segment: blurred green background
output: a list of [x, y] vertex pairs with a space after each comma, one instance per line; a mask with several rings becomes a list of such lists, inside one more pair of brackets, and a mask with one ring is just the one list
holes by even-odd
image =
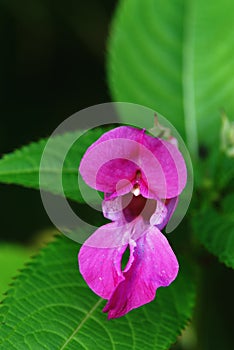
[[[113, 0], [72, 0], [55, 2], [50, 0], [1, 0], [0, 5], [0, 30], [1, 44], [0, 67], [0, 111], [2, 124], [0, 130], [0, 151], [2, 155], [31, 142], [47, 136], [65, 119], [79, 110], [92, 105], [110, 101], [106, 78], [105, 68], [106, 42], [111, 18], [117, 1]], [[42, 205], [39, 192], [22, 188], [17, 186], [1, 184], [1, 227], [0, 240], [30, 242], [33, 234], [51, 225]]]

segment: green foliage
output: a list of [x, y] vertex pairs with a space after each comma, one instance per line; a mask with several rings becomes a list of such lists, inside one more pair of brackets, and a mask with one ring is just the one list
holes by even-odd
[[14, 277], [19, 274], [19, 269], [21, 269], [24, 265], [25, 261], [28, 260], [31, 254], [31, 251], [22, 247], [15, 245], [5, 244], [1, 243], [0, 248], [0, 265], [1, 269], [0, 278], [0, 301], [2, 298], [2, 294], [7, 291], [9, 285], [12, 281], [12, 277]]
[[136, 0], [122, 0], [118, 8], [113, 22], [108, 49], [108, 80], [114, 100], [138, 103], [154, 109], [169, 119], [185, 139], [192, 155], [196, 155], [199, 142], [205, 145], [217, 147], [220, 125], [220, 109], [224, 108], [229, 115], [234, 115], [234, 101], [233, 97], [234, 83], [234, 58], [234, 23], [233, 18], [234, 4], [232, 0], [216, 1], [189, 0], [161, 1], [150, 0], [146, 1]]
[[[87, 134], [82, 135], [80, 131], [59, 135], [49, 139], [49, 144], [47, 139], [43, 139], [37, 143], [33, 143], [3, 157], [0, 161], [0, 182], [7, 183], [17, 184], [32, 188], [46, 190], [55, 194], [63, 194], [63, 190], [67, 198], [75, 200], [79, 202], [84, 202], [78, 187], [78, 168], [81, 158], [88, 147], [97, 139], [98, 139], [105, 130], [100, 128], [90, 130]], [[46, 147], [46, 152], [40, 174], [40, 168], [41, 158], [45, 148]], [[66, 156], [64, 161], [63, 157], [64, 152]], [[62, 178], [62, 186], [59, 185]], [[41, 176], [41, 181], [38, 177]]]
[[200, 241], [210, 252], [219, 257], [219, 260], [224, 263], [228, 266], [234, 268], [234, 218], [233, 214], [234, 210], [234, 195], [230, 194], [223, 198], [219, 198], [219, 203], [220, 207], [214, 208], [209, 205], [201, 212], [194, 216], [192, 221], [195, 233], [197, 237]]
[[15, 281], [14, 288], [10, 290], [0, 309], [0, 350], [6, 350], [48, 349], [52, 350], [63, 349], [125, 349], [166, 349], [175, 341], [178, 334], [191, 316], [195, 290], [191, 271], [188, 271], [185, 263], [181, 263], [181, 269], [178, 277], [169, 288], [159, 288], [155, 301], [131, 312], [126, 316], [116, 320], [107, 321], [106, 315], [101, 312], [105, 302], [94, 294], [85, 283], [79, 273], [76, 259], [79, 248], [77, 244], [61, 236], [55, 243], [49, 245], [46, 249], [42, 250], [40, 254]]
[[215, 185], [220, 187], [221, 190], [226, 192], [233, 191], [234, 187], [234, 182], [233, 184], [234, 176], [234, 158], [228, 157], [224, 154], [222, 152], [222, 159], [220, 159], [220, 161], [218, 165], [218, 169], [216, 170], [215, 179]]
[[197, 314], [197, 337], [199, 341], [198, 347], [194, 349], [215, 350], [229, 350], [233, 348], [233, 306], [234, 284], [232, 283], [234, 276], [234, 270], [226, 268], [225, 264], [220, 264], [217, 259], [211, 258], [206, 256], [202, 263], [201, 277], [201, 282], [197, 299], [197, 310], [200, 310]]

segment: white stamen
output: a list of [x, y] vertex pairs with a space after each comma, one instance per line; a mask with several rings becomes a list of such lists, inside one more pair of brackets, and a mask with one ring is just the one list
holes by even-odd
[[137, 187], [133, 187], [132, 192], [134, 196], [139, 196], [140, 194], [140, 188], [138, 185]]

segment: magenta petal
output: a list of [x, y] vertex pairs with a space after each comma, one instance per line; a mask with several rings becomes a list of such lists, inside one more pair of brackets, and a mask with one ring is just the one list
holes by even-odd
[[[122, 256], [128, 244], [121, 245], [122, 236], [123, 236], [122, 227], [119, 228], [114, 222], [101, 227], [95, 231], [93, 235], [84, 243], [79, 252], [78, 259], [80, 271], [85, 281], [93, 291], [104, 299], [108, 299], [116, 287], [124, 278], [121, 268], [121, 264]], [[107, 248], [109, 244], [111, 248]]]
[[137, 151], [138, 144], [134, 141], [130, 141], [126, 139], [120, 139], [122, 140], [113, 139], [99, 144], [86, 152], [81, 161], [79, 170], [85, 182], [91, 187], [102, 192], [109, 193], [118, 192], [118, 195], [122, 195], [129, 192], [132, 187], [131, 181], [132, 181], [138, 168], [136, 164], [134, 164], [134, 155]]
[[[186, 182], [186, 167], [182, 155], [176, 147], [168, 142], [145, 134], [144, 130], [130, 127], [119, 127], [106, 133], [89, 148], [82, 159], [79, 170], [83, 178], [88, 185], [98, 190], [108, 193], [116, 193], [115, 196], [129, 192], [129, 187], [133, 183], [137, 171], [140, 170], [142, 174], [142, 196], [149, 198], [171, 198], [180, 194], [184, 187]], [[128, 181], [123, 186], [123, 180]]]
[[162, 202], [161, 201], [157, 201], [156, 208], [155, 212], [153, 214], [150, 219], [150, 225], [153, 226], [157, 226], [162, 223], [163, 223], [168, 214], [167, 215], [168, 211], [166, 205]]
[[136, 243], [131, 264], [127, 271], [123, 273], [125, 279], [121, 282], [118, 285], [111, 296], [103, 311], [108, 313], [108, 318], [115, 318], [123, 316], [131, 310], [149, 302], [154, 299], [157, 288], [161, 286], [168, 286], [177, 276], [179, 266], [176, 258], [165, 236], [155, 227], [151, 227], [146, 231], [144, 236], [139, 238]]
[[107, 200], [103, 200], [102, 205], [103, 216], [113, 221], [123, 221], [124, 219], [123, 208], [124, 210], [123, 205], [122, 200], [123, 202], [122, 196], [118, 196], [113, 199]]
[[[145, 136], [143, 144], [151, 151], [158, 160], [163, 170], [165, 181], [167, 187], [164, 195], [158, 196], [161, 198], [172, 198], [177, 196], [181, 193], [184, 188], [186, 184], [187, 178], [187, 171], [184, 159], [177, 147], [167, 141], [152, 137], [146, 134]], [[157, 188], [154, 184], [153, 187], [151, 185], [150, 189], [152, 192], [152, 189]], [[154, 190], [153, 193], [159, 194]], [[145, 180], [143, 176], [143, 180]]]
[[157, 228], [160, 230], [162, 230], [167, 224], [173, 215], [178, 203], [179, 197], [174, 197], [176, 198], [172, 198], [168, 200], [167, 200], [165, 204], [167, 209], [167, 214], [163, 221], [160, 223], [156, 224]]
[[88, 148], [83, 157], [80, 164], [79, 170], [84, 180], [90, 187], [103, 192], [113, 194], [110, 198], [129, 193], [132, 187], [132, 180], [134, 180], [136, 172], [139, 168], [134, 162], [138, 156], [138, 148], [144, 131], [129, 127], [119, 127], [105, 133], [94, 143]]

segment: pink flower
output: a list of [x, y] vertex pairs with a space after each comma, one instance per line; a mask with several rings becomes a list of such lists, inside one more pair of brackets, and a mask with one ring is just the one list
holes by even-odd
[[[176, 146], [167, 141], [147, 135], [144, 130], [123, 126], [112, 130], [106, 133], [95, 142], [86, 152], [81, 162], [79, 170], [85, 182], [94, 189], [104, 192], [103, 211], [104, 216], [112, 221], [96, 230], [83, 245], [78, 256], [80, 271], [88, 285], [95, 293], [108, 301], [103, 311], [108, 313], [108, 318], [115, 318], [123, 316], [129, 311], [153, 300], [158, 287], [167, 286], [176, 278], [178, 271], [178, 262], [166, 238], [160, 231], [166, 226], [176, 207], [179, 196], [185, 186], [187, 174], [185, 163], [181, 154]], [[122, 256], [129, 247], [130, 254], [128, 262], [123, 269], [121, 268]]]

